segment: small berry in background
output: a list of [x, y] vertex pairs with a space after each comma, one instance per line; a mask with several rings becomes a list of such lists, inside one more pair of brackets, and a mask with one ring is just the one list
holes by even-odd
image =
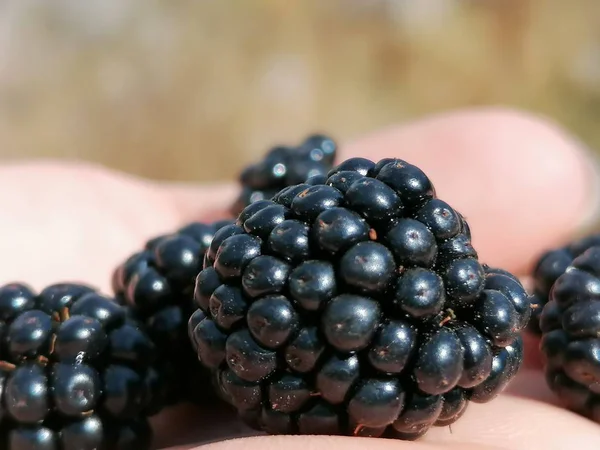
[[247, 167], [241, 172], [239, 180], [242, 190], [231, 210], [232, 215], [236, 216], [249, 204], [262, 200], [268, 200], [279, 191], [285, 187], [302, 183], [315, 176], [325, 176], [332, 167], [337, 153], [337, 145], [330, 137], [319, 134], [309, 135], [298, 147], [282, 146], [271, 148], [262, 160]]
[[548, 303], [551, 289], [556, 281], [567, 269], [572, 263], [574, 259], [583, 253], [589, 248], [600, 245], [600, 235], [591, 235], [579, 239], [563, 247], [549, 250], [543, 253], [538, 260], [533, 270], [533, 274], [532, 318], [529, 324], [528, 329], [535, 334], [541, 334], [539, 319], [545, 304]]
[[544, 359], [546, 378], [549, 385], [563, 404], [567, 408], [600, 423], [600, 317], [600, 246], [592, 246], [577, 256], [556, 280], [551, 287], [548, 303], [544, 306], [539, 319], [539, 326], [542, 334], [540, 346]]
[[207, 371], [199, 364], [188, 338], [187, 323], [194, 310], [193, 295], [196, 276], [202, 267], [204, 255], [209, 246], [216, 231], [232, 221], [220, 221], [208, 224], [199, 222], [191, 223], [172, 233], [155, 237], [147, 242], [142, 250], [130, 256], [113, 272], [113, 289], [119, 303], [125, 306], [129, 315], [143, 324], [156, 348], [158, 361], [169, 378], [167, 385], [169, 389], [165, 401], [169, 406], [182, 402], [199, 403], [211, 399], [213, 392]]

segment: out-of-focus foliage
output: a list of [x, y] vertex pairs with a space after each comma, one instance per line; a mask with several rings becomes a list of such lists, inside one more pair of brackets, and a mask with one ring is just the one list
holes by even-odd
[[8, 0], [0, 3], [0, 157], [78, 157], [150, 177], [189, 180], [212, 180], [233, 177], [240, 167], [275, 143], [294, 142], [313, 130], [324, 130], [341, 140], [430, 112], [471, 105], [500, 104], [526, 108], [557, 120], [593, 147], [600, 147], [600, 3], [596, 0], [356, 0], [162, 0]]

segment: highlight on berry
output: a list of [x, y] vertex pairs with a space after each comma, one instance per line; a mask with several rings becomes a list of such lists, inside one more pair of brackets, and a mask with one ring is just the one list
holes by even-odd
[[527, 326], [531, 313], [530, 297], [515, 275], [482, 264], [471, 242], [471, 231], [463, 215], [437, 196], [432, 182], [420, 168], [396, 158], [377, 162], [354, 157], [306, 181], [287, 186], [270, 196], [250, 203], [240, 211], [235, 222], [218, 230], [205, 254], [203, 268], [196, 280], [194, 298], [197, 309], [189, 320], [189, 337], [201, 363], [210, 370], [221, 397], [236, 408], [241, 418], [252, 427], [273, 434], [328, 434], [418, 439], [433, 426], [448, 426], [460, 418], [471, 402], [486, 403], [498, 395], [516, 374], [523, 360], [522, 330]]

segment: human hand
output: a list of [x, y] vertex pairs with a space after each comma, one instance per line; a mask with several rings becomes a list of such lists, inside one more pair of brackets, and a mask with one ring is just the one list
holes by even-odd
[[[505, 111], [482, 110], [454, 113], [379, 132], [341, 147], [339, 160], [361, 155], [374, 160], [395, 156], [420, 166], [434, 182], [438, 195], [467, 217], [481, 261], [524, 276], [541, 251], [566, 241], [598, 215], [598, 175], [593, 164], [575, 142], [552, 126], [527, 116]], [[4, 257], [0, 267], [0, 282], [25, 281], [38, 289], [57, 281], [85, 281], [109, 293], [111, 270], [151, 236], [171, 231], [192, 220], [213, 220], [226, 217], [226, 210], [235, 197], [236, 185], [201, 186], [179, 183], [160, 183], [143, 180], [92, 166], [51, 162], [9, 164], [0, 169], [0, 209], [3, 215], [0, 225], [0, 249]], [[545, 386], [535, 339], [527, 338], [525, 365], [508, 390], [493, 402], [482, 405], [471, 404], [463, 417], [450, 428], [433, 428], [419, 443], [372, 440], [367, 445], [375, 450], [412, 448], [509, 449], [531, 448], [560, 449], [577, 446], [582, 450], [600, 445], [600, 426], [553, 405], [553, 397]], [[193, 411], [185, 407], [163, 413], [154, 420], [159, 449], [179, 445], [189, 449], [212, 440], [253, 434], [225, 411]], [[349, 450], [365, 448], [365, 441], [357, 438], [284, 436], [280, 437], [256, 437], [209, 444], [202, 448], [213, 450], [243, 449], [256, 450], [337, 447]]]

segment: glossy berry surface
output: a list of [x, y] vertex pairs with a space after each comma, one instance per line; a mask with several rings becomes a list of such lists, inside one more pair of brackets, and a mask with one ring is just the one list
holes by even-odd
[[471, 243], [471, 232], [463, 216], [437, 197], [432, 182], [419, 168], [398, 159], [376, 163], [360, 157], [342, 162], [324, 177], [283, 189], [270, 200], [252, 203], [239, 214], [236, 223], [222, 229], [213, 240], [196, 283], [194, 296], [198, 309], [189, 321], [190, 338], [203, 365], [210, 369], [223, 398], [235, 407], [247, 424], [272, 434], [330, 434], [417, 439], [433, 426], [448, 426], [463, 415], [470, 402], [485, 403], [499, 394], [518, 371], [523, 355], [521, 332], [531, 316], [530, 299], [520, 282], [510, 273], [481, 264]]
[[541, 340], [540, 347], [544, 356], [546, 379], [550, 387], [566, 407], [597, 422], [599, 418], [596, 412], [600, 399], [600, 390], [598, 386], [600, 382], [600, 313], [600, 245], [587, 249], [571, 262], [562, 275], [557, 278], [550, 291], [549, 301], [544, 307], [540, 316]]
[[532, 277], [534, 282], [532, 299], [531, 299], [533, 307], [532, 314], [532, 319], [529, 324], [529, 330], [537, 334], [541, 333], [540, 326], [540, 316], [545, 304], [548, 303], [551, 289], [555, 282], [566, 270], [571, 264], [574, 259], [590, 248], [596, 246], [600, 245], [600, 234], [596, 234], [581, 238], [563, 247], [549, 250], [543, 253], [539, 258], [533, 270]]
[[86, 285], [67, 283], [51, 285], [36, 294], [25, 284], [14, 283], [0, 287], [0, 302], [4, 319], [0, 333], [0, 435], [5, 449], [20, 450], [121, 448], [126, 438], [130, 445], [141, 450], [150, 448], [152, 434], [146, 419], [162, 408], [166, 379], [157, 363], [154, 344], [139, 323], [127, 317], [126, 309]]
[[248, 205], [265, 200], [269, 200], [283, 188], [307, 182], [309, 184], [323, 184], [333, 164], [337, 151], [337, 145], [330, 137], [319, 134], [314, 134], [307, 137], [298, 146], [277, 146], [268, 151], [262, 160], [245, 168], [240, 175], [239, 180], [242, 190], [237, 200], [230, 210], [235, 217]]
[[119, 302], [127, 308], [129, 314], [144, 325], [156, 348], [158, 358], [171, 376], [168, 383], [169, 390], [164, 399], [169, 405], [184, 401], [200, 402], [211, 396], [211, 389], [200, 385], [197, 380], [208, 379], [207, 374], [198, 363], [190, 344], [188, 336], [188, 321], [194, 310], [193, 297], [195, 279], [203, 264], [204, 259], [216, 232], [232, 222], [220, 221], [210, 224], [197, 222], [191, 223], [172, 233], [155, 237], [147, 242], [142, 250], [132, 255], [113, 272], [113, 289]]

